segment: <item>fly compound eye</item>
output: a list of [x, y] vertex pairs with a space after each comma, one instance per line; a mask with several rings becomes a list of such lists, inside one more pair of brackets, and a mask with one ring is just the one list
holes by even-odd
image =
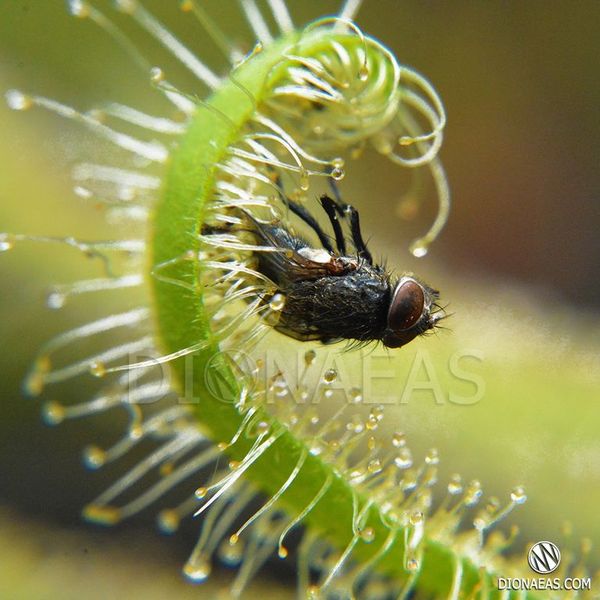
[[389, 348], [398, 348], [408, 343], [420, 334], [424, 330], [416, 325], [422, 320], [426, 310], [425, 290], [418, 282], [412, 279], [405, 279], [396, 286], [387, 317], [387, 328], [382, 337], [383, 344]]
[[395, 291], [388, 314], [388, 329], [395, 332], [404, 331], [414, 326], [421, 318], [423, 314], [425, 306], [425, 297], [422, 285], [411, 279], [399, 284]]

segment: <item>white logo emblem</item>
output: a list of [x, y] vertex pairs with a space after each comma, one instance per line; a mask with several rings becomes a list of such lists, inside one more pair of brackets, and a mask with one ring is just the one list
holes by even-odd
[[528, 554], [528, 562], [531, 569], [540, 574], [547, 574], [551, 573], [557, 569], [561, 560], [561, 554], [559, 548], [553, 543], [549, 541], [540, 541], [532, 546]]

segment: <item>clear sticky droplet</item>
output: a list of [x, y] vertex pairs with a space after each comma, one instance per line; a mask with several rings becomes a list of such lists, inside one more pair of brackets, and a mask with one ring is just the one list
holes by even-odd
[[97, 122], [100, 123], [104, 122], [106, 119], [106, 114], [104, 110], [96, 108], [94, 108], [87, 111], [86, 116], [87, 116]]
[[208, 559], [204, 558], [199, 558], [192, 563], [188, 562], [183, 568], [183, 572], [186, 578], [195, 583], [201, 583], [207, 580], [211, 572], [211, 565]]
[[363, 398], [361, 389], [356, 387], [354, 387], [349, 390], [349, 395], [351, 402], [357, 404], [361, 402]]
[[208, 491], [206, 487], [200, 487], [195, 490], [194, 495], [195, 493], [196, 498], [201, 499], [203, 499], [206, 495]]
[[379, 153], [386, 155], [390, 154], [393, 150], [393, 145], [387, 136], [380, 135], [373, 138], [372, 142]]
[[428, 245], [421, 240], [417, 240], [411, 244], [409, 250], [413, 256], [417, 258], [421, 258], [427, 255], [428, 251]]
[[382, 421], [384, 417], [384, 410], [385, 410], [383, 405], [378, 405], [374, 407], [373, 407], [370, 412], [370, 416], [378, 422]]
[[400, 451], [394, 459], [394, 463], [398, 468], [402, 469], [406, 469], [411, 467], [413, 463], [412, 455], [410, 450], [406, 447], [400, 449]]
[[405, 567], [407, 571], [412, 572], [416, 572], [419, 568], [419, 564], [418, 560], [414, 558], [411, 558], [406, 561]]
[[309, 451], [312, 456], [318, 456], [323, 453], [323, 448], [320, 443], [315, 442], [310, 448]]
[[481, 483], [477, 480], [473, 480], [467, 488], [465, 492], [464, 503], [466, 506], [470, 506], [474, 505], [478, 503], [483, 493], [483, 491], [481, 487]]
[[[142, 426], [138, 424], [134, 424], [129, 427], [128, 432], [128, 437], [133, 440], [137, 440], [141, 438], [143, 435], [144, 431]], [[104, 375], [99, 375], [97, 376], [101, 377]]]
[[381, 460], [379, 459], [373, 459], [368, 463], [367, 470], [370, 474], [376, 474], [380, 472], [381, 472], [382, 468]]
[[93, 193], [89, 189], [82, 186], [74, 186], [73, 191], [77, 197], [84, 199], [89, 199], [93, 197]]
[[418, 481], [418, 474], [413, 470], [408, 470], [401, 483], [401, 488], [405, 493], [413, 490], [417, 487]]
[[310, 186], [309, 181], [309, 176], [308, 172], [304, 169], [300, 172], [299, 181], [299, 186], [302, 191], [306, 191], [308, 190]]
[[101, 361], [95, 361], [90, 364], [89, 368], [89, 372], [95, 377], [100, 378], [106, 376], [106, 365]]
[[0, 234], [0, 252], [8, 251], [14, 248], [15, 242], [15, 237], [10, 234]]
[[170, 509], [165, 509], [160, 512], [157, 519], [157, 523], [159, 528], [162, 533], [167, 534], [171, 534], [175, 532], [179, 528], [180, 520], [178, 513], [174, 510]]
[[121, 517], [121, 512], [117, 507], [105, 506], [90, 504], [83, 509], [82, 513], [85, 520], [101, 525], [112, 526], [119, 522]]
[[33, 366], [24, 383], [24, 389], [25, 393], [31, 396], [38, 396], [43, 390], [45, 383], [45, 375], [51, 370], [51, 363], [50, 359], [47, 355], [43, 355], [37, 358]]
[[80, 18], [85, 18], [89, 16], [90, 12], [90, 8], [87, 2], [85, 2], [82, 0], [69, 0], [68, 5], [68, 10], [71, 15]]
[[358, 415], [354, 415], [351, 421], [346, 424], [346, 429], [357, 434], [362, 433], [365, 427], [363, 422]]
[[102, 449], [93, 445], [91, 445], [86, 447], [83, 451], [83, 461], [85, 465], [88, 469], [95, 470], [101, 467], [105, 464], [106, 460], [106, 452]]
[[320, 589], [317, 585], [312, 585], [307, 588], [307, 600], [319, 600], [321, 597]]
[[419, 202], [417, 198], [414, 194], [409, 194], [402, 198], [399, 202], [396, 208], [396, 214], [402, 219], [406, 221], [410, 221], [415, 219], [419, 212]]
[[8, 90], [5, 94], [5, 99], [8, 107], [13, 110], [19, 111], [23, 111], [28, 109], [33, 106], [33, 102], [31, 98], [25, 94], [18, 90]]
[[392, 445], [396, 448], [404, 447], [406, 444], [406, 438], [404, 433], [400, 432], [395, 432], [392, 436]]
[[323, 382], [326, 384], [331, 384], [335, 382], [337, 378], [337, 371], [334, 369], [327, 369], [323, 375]]
[[137, 6], [137, 0], [115, 0], [114, 4], [117, 9], [124, 13], [131, 14], [136, 10]]
[[288, 549], [282, 546], [278, 550], [278, 554], [279, 558], [283, 559], [287, 558], [288, 554]]
[[153, 67], [150, 71], [150, 79], [153, 84], [158, 84], [164, 81], [165, 76], [163, 70], [159, 67]]
[[424, 520], [424, 516], [423, 512], [419, 511], [416, 511], [411, 514], [409, 519], [412, 526], [414, 526], [422, 524]]
[[447, 487], [448, 491], [451, 495], [456, 495], [462, 493], [463, 489], [463, 485], [461, 475], [456, 474], [451, 477]]
[[487, 525], [487, 520], [481, 516], [477, 516], [473, 521], [473, 527], [478, 531], [484, 531]]
[[272, 388], [276, 390], [280, 389], [284, 389], [288, 386], [285, 379], [281, 373], [279, 373], [273, 378], [272, 383]]
[[521, 486], [516, 486], [512, 491], [510, 495], [511, 501], [517, 504], [522, 504], [527, 501], [527, 496], [523, 487]]
[[425, 460], [426, 464], [431, 465], [435, 465], [439, 464], [439, 454], [437, 449], [435, 448], [431, 448], [427, 453], [425, 457]]
[[371, 415], [367, 419], [365, 424], [366, 428], [370, 431], [374, 431], [378, 427], [379, 423], [377, 419]]
[[24, 384], [24, 390], [27, 395], [34, 397], [40, 395], [43, 390], [45, 381], [44, 381], [44, 374], [37, 370], [33, 370], [28, 376]]
[[256, 426], [256, 434], [259, 435], [264, 435], [268, 432], [270, 428], [269, 424], [265, 421], [260, 421]]
[[65, 409], [59, 402], [51, 401], [44, 404], [42, 408], [42, 417], [45, 423], [52, 426], [60, 424], [64, 420], [65, 416]]
[[341, 181], [345, 176], [345, 170], [341, 167], [336, 167], [331, 170], [330, 176], [336, 181]]
[[234, 545], [230, 545], [229, 540], [224, 540], [219, 544], [218, 554], [220, 559], [229, 566], [234, 567], [239, 565], [242, 561], [244, 557], [244, 544], [241, 540]]
[[124, 202], [131, 202], [136, 199], [137, 191], [134, 187], [127, 185], [122, 185], [118, 187], [117, 193], [118, 199]]
[[55, 310], [61, 309], [65, 305], [66, 301], [66, 295], [62, 293], [57, 291], [52, 291], [47, 297], [46, 303], [48, 308]]
[[309, 350], [304, 354], [304, 358], [306, 366], [310, 366], [311, 365], [315, 362], [316, 356], [316, 352], [313, 350]]
[[369, 70], [367, 65], [363, 64], [360, 68], [358, 72], [358, 74], [360, 81], [366, 81], [369, 77]]
[[371, 543], [375, 538], [375, 532], [373, 528], [371, 527], [367, 527], [363, 529], [362, 529], [359, 534], [362, 540], [367, 543]]
[[282, 293], [278, 293], [273, 296], [269, 302], [269, 307], [274, 311], [278, 312], [282, 310], [285, 306], [285, 297]]

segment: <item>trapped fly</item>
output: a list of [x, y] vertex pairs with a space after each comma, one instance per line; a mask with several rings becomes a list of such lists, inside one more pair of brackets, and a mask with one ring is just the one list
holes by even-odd
[[[271, 280], [286, 301], [274, 328], [287, 336], [303, 341], [315, 340], [326, 344], [346, 339], [359, 344], [378, 341], [388, 348], [400, 348], [416, 337], [432, 330], [445, 315], [438, 303], [439, 293], [409, 273], [395, 279], [382, 265], [375, 264], [362, 236], [358, 211], [350, 205], [342, 203], [337, 188], [333, 187], [335, 200], [325, 194], [320, 196], [320, 203], [331, 224], [335, 246], [313, 215], [301, 205], [282, 195], [289, 209], [316, 233], [322, 247], [313, 247], [303, 238], [293, 233], [281, 222], [265, 224], [246, 214], [249, 228], [260, 246], [282, 250], [270, 252], [256, 252], [256, 270]], [[345, 235], [343, 225], [349, 229], [349, 236]]]

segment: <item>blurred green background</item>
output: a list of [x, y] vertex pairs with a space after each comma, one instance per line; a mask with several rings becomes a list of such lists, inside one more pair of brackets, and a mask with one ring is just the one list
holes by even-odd
[[[568, 517], [575, 525], [575, 537], [589, 536], [600, 543], [600, 363], [600, 169], [599, 2], [431, 2], [381, 0], [366, 2], [357, 20], [363, 30], [385, 42], [403, 62], [417, 69], [432, 81], [446, 104], [449, 120], [442, 156], [452, 186], [454, 205], [448, 226], [425, 260], [410, 259], [407, 243], [426, 228], [435, 210], [431, 192], [414, 223], [395, 217], [407, 177], [373, 153], [352, 164], [341, 190], [359, 209], [373, 251], [399, 270], [413, 269], [438, 288], [454, 314], [447, 332], [391, 359], [397, 378], [392, 388], [400, 390], [415, 353], [420, 347], [430, 352], [444, 385], [455, 385], [442, 371], [453, 352], [474, 349], [484, 357], [471, 368], [485, 380], [486, 394], [476, 406], [438, 405], [425, 393], [394, 410], [390, 428], [405, 430], [416, 455], [433, 445], [440, 449], [444, 476], [455, 471], [481, 479], [486, 490], [504, 497], [513, 484], [525, 483], [531, 500], [511, 518], [523, 529], [521, 540], [558, 539], [561, 522]], [[44, 309], [45, 290], [54, 282], [72, 280], [90, 266], [69, 250], [23, 245], [0, 258], [0, 373], [0, 596], [13, 598], [128, 597], [142, 593], [158, 598], [175, 591], [183, 597], [211, 597], [213, 590], [192, 588], [179, 579], [178, 569], [191, 549], [195, 524], [178, 537], [162, 540], [150, 530], [151, 511], [112, 533], [81, 524], [79, 508], [102, 490], [123, 467], [88, 474], [79, 463], [82, 445], [115, 436], [112, 420], [87, 420], [50, 429], [39, 422], [39, 402], [21, 397], [20, 382], [39, 343], [96, 310], [84, 302], [73, 303], [74, 316]], [[114, 98], [153, 111], [155, 96], [140, 75], [97, 27], [68, 17], [61, 1], [2, 0], [0, 7], [0, 87], [34, 91], [84, 108]], [[36, 110], [26, 115], [10, 112], [3, 104], [0, 108], [0, 231], [102, 237], [110, 233], [93, 207], [81, 205], [70, 193], [69, 168], [83, 155], [96, 152], [93, 141], [55, 117]], [[175, 2], [147, 1], [147, 5], [209, 62], [217, 56], [193, 22], [179, 15]], [[206, 3], [235, 39], [250, 40], [234, 1]], [[315, 0], [289, 3], [297, 24], [334, 11], [337, 4]], [[82, 391], [64, 388], [60, 400], [74, 401]], [[150, 62], [159, 65], [164, 55], [149, 44]], [[599, 565], [597, 548], [591, 560]]]

